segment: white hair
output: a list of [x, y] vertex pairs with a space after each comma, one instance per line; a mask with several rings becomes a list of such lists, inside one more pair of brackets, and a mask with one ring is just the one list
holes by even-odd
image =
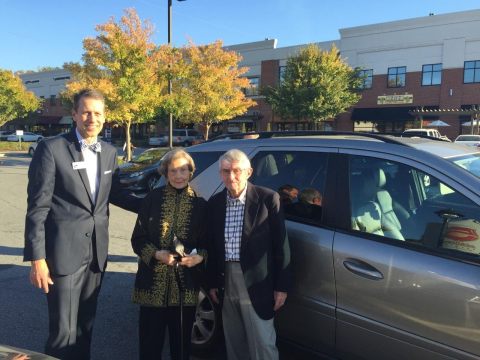
[[231, 149], [222, 155], [219, 159], [219, 168], [221, 169], [222, 162], [224, 161], [230, 164], [234, 162], [238, 162], [243, 169], [247, 169], [251, 168], [251, 164], [249, 159], [247, 155], [242, 151], [238, 149]]

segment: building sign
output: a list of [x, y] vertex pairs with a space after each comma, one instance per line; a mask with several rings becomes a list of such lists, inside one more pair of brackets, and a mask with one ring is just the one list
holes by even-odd
[[413, 103], [413, 94], [406, 94], [402, 95], [390, 95], [378, 96], [377, 99], [377, 105], [381, 105], [402, 104], [409, 104]]

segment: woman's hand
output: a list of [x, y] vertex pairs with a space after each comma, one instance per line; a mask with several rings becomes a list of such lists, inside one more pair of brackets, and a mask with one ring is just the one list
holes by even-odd
[[187, 255], [181, 258], [180, 262], [179, 263], [180, 265], [188, 267], [193, 267], [197, 265], [203, 261], [203, 257], [201, 255], [197, 254], [193, 255]]
[[175, 255], [165, 250], [160, 250], [155, 252], [155, 259], [159, 261], [164, 264], [171, 266], [174, 266], [176, 263]]

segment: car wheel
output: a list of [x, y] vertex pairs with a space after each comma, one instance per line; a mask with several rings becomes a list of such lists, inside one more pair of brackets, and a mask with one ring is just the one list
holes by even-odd
[[220, 312], [218, 306], [215, 305], [202, 287], [199, 293], [199, 297], [196, 309], [195, 320], [192, 330], [191, 339], [192, 350], [197, 353], [211, 350], [216, 343], [221, 330]]
[[30, 147], [28, 151], [28, 154], [32, 157], [33, 157], [35, 149], [34, 151], [34, 149]]
[[155, 186], [158, 181], [159, 177], [154, 175], [152, 176], [150, 176], [147, 180], [147, 190], [149, 191], [153, 190]]
[[191, 145], [191, 143], [187, 141], [186, 140], [183, 144], [184, 147], [187, 147]]

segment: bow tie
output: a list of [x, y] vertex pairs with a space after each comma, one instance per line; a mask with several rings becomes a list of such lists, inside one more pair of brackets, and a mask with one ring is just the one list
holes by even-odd
[[83, 150], [87, 149], [87, 148], [96, 153], [99, 152], [101, 152], [101, 144], [100, 142], [96, 142], [92, 144], [88, 144], [85, 140], [82, 139], [80, 142], [81, 149]]

